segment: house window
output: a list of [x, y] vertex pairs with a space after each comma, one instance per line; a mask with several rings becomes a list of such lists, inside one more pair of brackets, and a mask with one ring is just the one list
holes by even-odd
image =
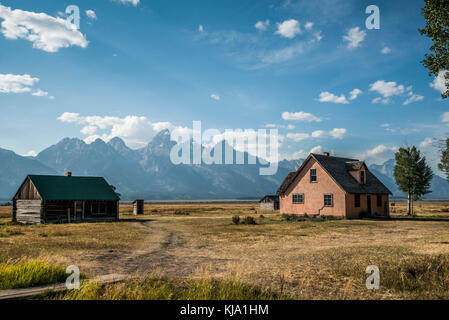
[[327, 207], [332, 207], [333, 205], [333, 195], [331, 194], [325, 194], [324, 197], [324, 206]]
[[316, 182], [317, 180], [317, 170], [315, 169], [311, 169], [310, 172], [310, 181], [312, 182]]
[[361, 195], [357, 194], [355, 196], [355, 207], [360, 207], [360, 196]]
[[365, 184], [365, 171], [360, 171], [360, 178], [361, 184]]
[[293, 204], [303, 204], [304, 202], [304, 194], [293, 194], [292, 198], [293, 202]]
[[377, 207], [382, 207], [382, 195], [377, 195]]

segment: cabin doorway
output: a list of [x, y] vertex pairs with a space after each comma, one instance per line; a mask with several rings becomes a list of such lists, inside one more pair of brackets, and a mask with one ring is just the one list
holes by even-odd
[[371, 195], [367, 195], [367, 213], [371, 215], [372, 214], [371, 199]]

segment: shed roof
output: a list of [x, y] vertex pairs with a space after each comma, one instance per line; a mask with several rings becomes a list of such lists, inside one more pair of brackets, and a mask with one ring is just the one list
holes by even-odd
[[364, 184], [359, 183], [350, 173], [349, 171], [359, 169], [363, 167], [364, 163], [365, 162], [354, 159], [345, 158], [315, 154], [310, 154], [301, 167], [296, 172], [292, 172], [288, 174], [281, 186], [278, 190], [278, 194], [282, 194], [286, 192], [289, 187], [299, 174], [307, 162], [312, 158], [316, 160], [322, 167], [346, 193], [367, 194], [367, 193], [376, 194], [391, 194], [391, 192], [378, 178], [367, 169], [366, 170], [366, 183]]
[[28, 175], [43, 200], [119, 200], [118, 196], [110, 185], [106, 181], [103, 177], [86, 177], [39, 175]]
[[265, 200], [266, 199], [267, 199], [271, 201], [275, 202], [279, 201], [279, 196], [277, 195], [265, 195], [259, 202], [259, 203]]

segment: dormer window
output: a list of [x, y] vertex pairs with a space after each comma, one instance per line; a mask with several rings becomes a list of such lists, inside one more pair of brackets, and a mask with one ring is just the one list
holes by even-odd
[[365, 184], [366, 182], [365, 175], [365, 171], [360, 171], [360, 182], [361, 184]]
[[317, 170], [315, 169], [311, 169], [310, 172], [310, 182], [317, 182]]

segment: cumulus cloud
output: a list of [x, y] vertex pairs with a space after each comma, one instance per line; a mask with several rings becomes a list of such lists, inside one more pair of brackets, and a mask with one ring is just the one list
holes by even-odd
[[97, 19], [96, 13], [93, 10], [89, 9], [90, 10], [86, 10], [86, 12], [85, 12], [88, 18], [93, 19], [93, 20]]
[[264, 31], [266, 31], [270, 24], [270, 22], [268, 19], [264, 21], [258, 21], [254, 26], [256, 29], [263, 32]]
[[382, 54], [387, 54], [391, 52], [391, 49], [388, 47], [384, 47], [381, 51]]
[[33, 78], [27, 74], [22, 75], [4, 74], [0, 74], [0, 93], [19, 93], [30, 92], [32, 87], [41, 79], [38, 78]]
[[[41, 80], [38, 78], [34, 78], [27, 74], [22, 75], [4, 74], [0, 74], [0, 93], [30, 93], [34, 96], [43, 97], [48, 96], [48, 92], [44, 91], [40, 89], [34, 89], [35, 84]], [[49, 99], [54, 99], [54, 97], [50, 95]]]
[[204, 28], [203, 25], [200, 24], [198, 27], [198, 31], [201, 33], [204, 32]]
[[360, 30], [358, 26], [353, 28], [349, 29], [347, 34], [343, 36], [343, 40], [348, 43], [346, 44], [347, 48], [351, 50], [355, 48], [360, 47], [361, 42], [363, 42], [365, 38], [366, 34], [366, 31], [362, 30]]
[[217, 95], [212, 93], [210, 96], [211, 98], [218, 101], [219, 99], [220, 101], [220, 96]]
[[285, 120], [305, 121], [306, 122], [320, 122], [321, 120], [320, 118], [310, 113], [304, 112], [296, 112], [292, 113], [288, 112], [283, 112], [282, 115], [282, 119]]
[[442, 94], [448, 91], [446, 85], [447, 81], [445, 78], [445, 77], [448, 72], [449, 71], [444, 70], [440, 70], [442, 71], [439, 71], [438, 75], [430, 85], [430, 87], [438, 91]]
[[343, 128], [334, 128], [334, 129], [329, 132], [329, 133], [333, 138], [338, 139], [342, 139], [346, 136], [347, 132], [347, 129]]
[[443, 113], [441, 117], [441, 121], [444, 123], [449, 123], [449, 112], [444, 112], [446, 113]]
[[393, 81], [389, 82], [382, 80], [378, 80], [370, 85], [370, 91], [376, 91], [384, 97], [378, 97], [372, 100], [373, 104], [377, 103], [381, 103], [388, 104], [390, 101], [390, 97], [402, 95], [406, 93], [408, 97], [403, 103], [403, 105], [407, 105], [414, 102], [422, 101], [424, 98], [424, 96], [418, 94], [414, 94], [412, 90], [412, 86], [405, 87], [404, 85], [400, 85]]
[[346, 98], [344, 94], [337, 96], [329, 92], [325, 91], [320, 93], [319, 101], [322, 102], [330, 102], [340, 104], [349, 104], [349, 102]]
[[23, 156], [28, 157], [35, 157], [37, 156], [37, 152], [33, 150], [31, 150], [25, 154], [23, 154]]
[[304, 52], [304, 43], [294, 43], [296, 44], [279, 49], [274, 50], [261, 54], [260, 59], [263, 65], [268, 65], [282, 63], [290, 60], [296, 57]]
[[399, 95], [405, 92], [405, 88], [403, 85], [399, 85], [395, 82], [394, 81], [390, 82], [387, 82], [383, 80], [379, 80], [370, 85], [370, 91], [374, 91], [379, 93], [380, 94], [385, 98], [391, 97], [391, 96], [395, 95]]
[[53, 17], [44, 13], [38, 13], [20, 10], [19, 9], [13, 10], [9, 7], [0, 5], [0, 18], [2, 21], [0, 30], [3, 35], [8, 39], [14, 40], [19, 39], [24, 39], [32, 42], [33, 47], [48, 52], [56, 52], [60, 49], [72, 46], [78, 46], [83, 48], [87, 48], [88, 42], [83, 34], [77, 30], [74, 25], [70, 23], [65, 19], [58, 17]]
[[265, 127], [267, 128], [271, 128], [286, 129], [291, 130], [295, 129], [295, 126], [291, 124], [286, 125], [272, 124], [266, 124]]
[[66, 112], [56, 119], [65, 123], [73, 123], [82, 126], [81, 133], [89, 136], [84, 139], [88, 143], [94, 141], [98, 138], [107, 141], [115, 137], [121, 137], [130, 147], [141, 147], [147, 144], [160, 130], [168, 129], [172, 130], [176, 128], [174, 125], [168, 122], [151, 122], [146, 117], [129, 115], [123, 118], [107, 116], [82, 116], [78, 113]]
[[278, 34], [283, 37], [291, 39], [295, 37], [297, 35], [301, 33], [300, 25], [298, 21], [294, 19], [288, 19], [290, 20], [286, 20], [281, 23], [277, 23], [277, 30], [274, 34]]
[[350, 95], [349, 100], [355, 100], [358, 96], [362, 94], [362, 91], [360, 89], [356, 88], [354, 89], [350, 92]]
[[357, 159], [358, 158], [362, 160], [369, 161], [376, 163], [382, 163], [385, 161], [394, 157], [394, 153], [399, 149], [396, 147], [389, 147], [383, 144], [380, 144], [373, 148], [362, 153], [357, 155]]
[[284, 158], [288, 160], [293, 160], [304, 159], [308, 157], [310, 153], [321, 154], [323, 153], [323, 147], [320, 145], [318, 145], [309, 150], [308, 152], [301, 149], [298, 151], [291, 154], [285, 155]]

